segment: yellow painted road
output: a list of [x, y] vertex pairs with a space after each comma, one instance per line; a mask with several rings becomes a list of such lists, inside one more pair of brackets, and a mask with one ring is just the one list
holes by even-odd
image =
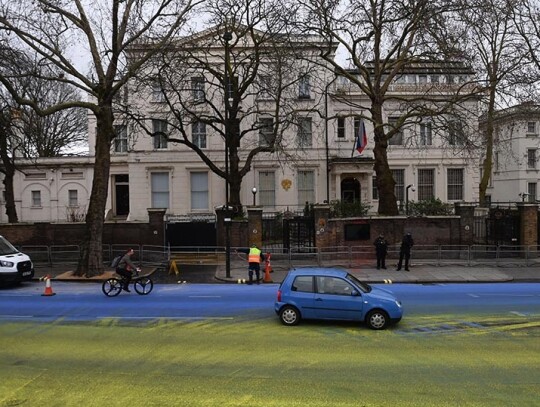
[[152, 322], [128, 323], [115, 320], [87, 323], [46, 323], [12, 322], [0, 324], [0, 406], [307, 406], [540, 406], [540, 317], [514, 316], [462, 316], [458, 322], [450, 316], [441, 315], [436, 317], [410, 317], [388, 331], [376, 332], [354, 324], [305, 322], [297, 327], [284, 327], [274, 318], [196, 321], [188, 322], [157, 320]]

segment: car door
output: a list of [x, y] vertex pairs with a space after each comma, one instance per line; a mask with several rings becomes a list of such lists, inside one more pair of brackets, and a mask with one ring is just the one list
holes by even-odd
[[310, 319], [314, 318], [314, 301], [315, 297], [314, 286], [314, 277], [309, 275], [310, 276], [296, 276], [291, 285], [290, 292], [290, 301], [286, 301], [291, 303], [299, 309], [303, 318]]
[[328, 319], [353, 320], [358, 320], [362, 319], [362, 312], [363, 300], [361, 294], [351, 283], [340, 277], [322, 276], [316, 278], [316, 290], [314, 302], [315, 304], [313, 312], [317, 315], [313, 318]]

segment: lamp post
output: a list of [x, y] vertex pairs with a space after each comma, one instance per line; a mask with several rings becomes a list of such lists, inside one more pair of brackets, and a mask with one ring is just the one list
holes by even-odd
[[225, 117], [225, 121], [224, 125], [225, 135], [224, 139], [225, 143], [225, 202], [226, 206], [225, 219], [225, 226], [226, 232], [225, 241], [226, 249], [225, 247], [226, 255], [226, 277], [231, 278], [230, 251], [230, 222], [231, 222], [229, 210], [229, 154], [229, 150], [228, 145], [230, 128], [229, 117], [229, 90], [229, 76], [228, 72], [229, 68], [229, 42], [232, 38], [232, 33], [226, 29], [223, 35], [223, 39], [225, 43], [225, 59], [224, 82], [224, 97]]
[[414, 184], [410, 184], [406, 187], [405, 202], [405, 211], [407, 216], [409, 215], [409, 211], [408, 207], [409, 201], [409, 189], [412, 189], [413, 193], [415, 191]]
[[252, 188], [253, 200], [253, 206], [257, 205], [256, 204], [256, 198], [257, 188], [255, 187]]

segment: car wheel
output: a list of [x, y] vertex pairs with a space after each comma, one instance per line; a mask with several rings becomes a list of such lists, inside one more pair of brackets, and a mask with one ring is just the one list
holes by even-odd
[[373, 310], [368, 313], [366, 318], [366, 322], [371, 329], [377, 330], [381, 330], [386, 328], [389, 322], [389, 318], [386, 312], [379, 310]]
[[280, 317], [281, 321], [284, 325], [290, 326], [297, 325], [300, 321], [301, 317], [299, 312], [295, 307], [291, 306], [285, 306], [281, 309], [280, 313]]

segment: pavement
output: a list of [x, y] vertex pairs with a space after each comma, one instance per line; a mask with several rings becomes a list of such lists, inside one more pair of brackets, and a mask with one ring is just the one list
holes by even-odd
[[[370, 261], [352, 266], [342, 266], [335, 264], [331, 266], [346, 269], [360, 280], [370, 283], [399, 283], [422, 284], [453, 283], [540, 282], [540, 264], [530, 265], [517, 263], [513, 264], [478, 264], [474, 265], [452, 264], [434, 264], [417, 260], [410, 263], [409, 272], [402, 270], [397, 272], [395, 264], [387, 263], [387, 269], [376, 269]], [[154, 283], [173, 284], [185, 282], [190, 283], [241, 283], [248, 282], [247, 263], [234, 258], [231, 262], [229, 274], [224, 265], [177, 265], [178, 273], [170, 271], [166, 266], [156, 267], [143, 267], [142, 274], [150, 275]], [[100, 282], [114, 275], [114, 271], [106, 271], [103, 275], [90, 278], [73, 276], [73, 266], [36, 267], [35, 279], [39, 280], [48, 274], [52, 280], [82, 282]], [[292, 267], [287, 261], [271, 261], [271, 272], [265, 273], [264, 263], [261, 266], [260, 283], [280, 283]], [[311, 264], [295, 264], [294, 267], [315, 267]]]

